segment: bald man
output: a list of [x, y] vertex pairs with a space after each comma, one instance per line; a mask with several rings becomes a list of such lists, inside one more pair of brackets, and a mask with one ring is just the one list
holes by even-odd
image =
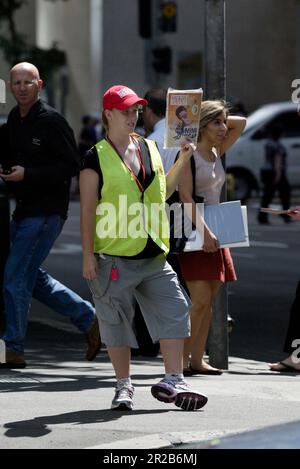
[[0, 176], [9, 186], [16, 198], [16, 207], [12, 217], [11, 228], [11, 250], [5, 267], [4, 278], [4, 300], [6, 320], [6, 330], [0, 342], [0, 368], [24, 368], [26, 364], [24, 357], [24, 345], [27, 327], [27, 319], [32, 297], [37, 299], [59, 313], [68, 317], [86, 335], [88, 346], [86, 357], [89, 361], [94, 359], [100, 347], [100, 340], [98, 324], [92, 305], [53, 278], [41, 267], [62, 229], [67, 216], [71, 178], [79, 171], [79, 159], [73, 132], [64, 118], [57, 111], [41, 101], [40, 96], [43, 84], [37, 68], [32, 64], [24, 62], [14, 66], [10, 73], [10, 89], [17, 103], [9, 114], [6, 128], [8, 154], [4, 155], [6, 169], [0, 168]]

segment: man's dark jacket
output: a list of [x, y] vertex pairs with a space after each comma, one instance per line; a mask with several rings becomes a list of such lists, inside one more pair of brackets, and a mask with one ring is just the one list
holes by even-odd
[[13, 217], [16, 221], [26, 217], [45, 215], [59, 214], [66, 219], [69, 200], [69, 193], [71, 178], [79, 172], [79, 157], [73, 132], [64, 117], [51, 107], [39, 100], [32, 107], [25, 117], [21, 118], [18, 105], [11, 111], [8, 117], [7, 125], [2, 134], [7, 135], [7, 141], [3, 146], [5, 153], [1, 159], [5, 167], [19, 165], [25, 168], [24, 181], [8, 184], [16, 197], [16, 207]]

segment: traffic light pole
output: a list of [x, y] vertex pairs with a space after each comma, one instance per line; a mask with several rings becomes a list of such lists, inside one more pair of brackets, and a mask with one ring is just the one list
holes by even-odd
[[[225, 0], [205, 0], [205, 48], [206, 52], [205, 65], [205, 91], [206, 99], [214, 99], [225, 98], [226, 94], [226, 63], [225, 40]], [[221, 289], [215, 302], [209, 338], [209, 363], [217, 368], [228, 369], [228, 328], [227, 324], [228, 302], [228, 293], [226, 284], [224, 284]], [[224, 187], [221, 197], [221, 201], [226, 201], [226, 187]], [[226, 167], [225, 156], [223, 162], [225, 169]]]
[[[161, 2], [161, 0], [153, 0], [153, 13], [152, 18], [153, 24], [152, 22], [153, 32], [153, 41], [152, 43], [153, 47], [152, 51], [153, 50], [160, 47], [163, 42], [163, 35], [159, 27], [159, 14]], [[154, 72], [154, 76], [153, 85], [158, 88], [164, 88], [165, 86], [165, 80], [162, 74], [157, 72]]]
[[138, 6], [139, 28], [139, 35], [144, 39], [145, 59], [145, 78], [147, 82], [151, 87], [164, 88], [168, 86], [169, 82], [168, 76], [172, 71], [172, 49], [166, 42], [164, 33], [169, 33], [176, 32], [177, 24], [177, 8], [176, 3], [172, 1], [152, 0], [138, 0]]
[[205, 63], [205, 88], [206, 98], [213, 99], [225, 98], [226, 92], [226, 62], [225, 39], [225, 0], [205, 0], [205, 48], [206, 52]]

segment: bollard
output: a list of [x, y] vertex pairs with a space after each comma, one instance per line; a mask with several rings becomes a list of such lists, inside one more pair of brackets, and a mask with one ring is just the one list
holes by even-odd
[[227, 285], [223, 284], [215, 301], [213, 312], [213, 319], [211, 323], [210, 331], [208, 340], [209, 356], [209, 364], [214, 367], [224, 369], [228, 369], [229, 343], [228, 339], [227, 316], [228, 307], [227, 302], [228, 300]]

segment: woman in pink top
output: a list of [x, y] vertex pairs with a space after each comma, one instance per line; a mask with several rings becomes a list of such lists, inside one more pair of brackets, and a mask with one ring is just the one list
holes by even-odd
[[[179, 191], [181, 202], [192, 203], [193, 209], [191, 215], [193, 223], [197, 226], [196, 217], [204, 224], [204, 243], [202, 251], [179, 254], [179, 260], [182, 273], [188, 287], [193, 305], [190, 312], [191, 322], [191, 337], [185, 340], [183, 363], [185, 375], [200, 374], [221, 374], [220, 370], [212, 367], [204, 361], [203, 357], [211, 319], [212, 304], [218, 292], [222, 282], [237, 280], [229, 249], [220, 249], [218, 240], [205, 223], [197, 210], [193, 197], [193, 179], [190, 165], [187, 165], [180, 175]], [[204, 197], [204, 203], [215, 204], [220, 202], [221, 190], [225, 180], [225, 173], [222, 165], [221, 158], [240, 136], [246, 124], [246, 118], [238, 116], [228, 116], [228, 109], [224, 101], [204, 101], [201, 106], [200, 129], [197, 147], [194, 157], [196, 170], [195, 181], [195, 195]]]

